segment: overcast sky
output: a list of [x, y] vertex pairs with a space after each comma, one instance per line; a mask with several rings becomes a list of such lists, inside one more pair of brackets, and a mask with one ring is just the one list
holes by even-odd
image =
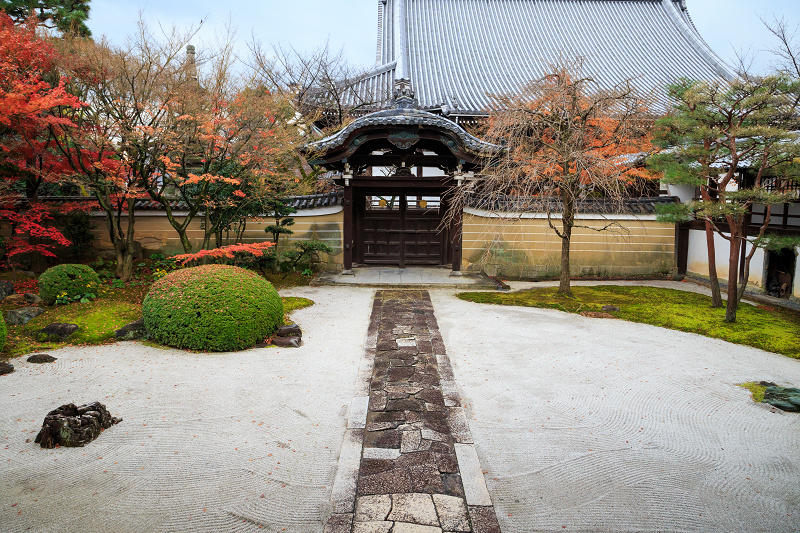
[[[241, 51], [247, 50], [245, 44], [253, 38], [265, 43], [274, 43], [308, 51], [318, 48], [328, 39], [335, 49], [342, 48], [352, 64], [370, 68], [375, 62], [377, 19], [377, 0], [264, 0], [260, 1], [224, 0], [92, 0], [89, 25], [95, 37], [105, 35], [114, 42], [121, 43], [126, 35], [133, 31], [140, 10], [151, 29], [157, 29], [159, 24], [186, 28], [203, 20], [203, 27], [194, 43], [201, 47], [204, 39], [211, 40], [214, 33], [221, 30], [229, 20], [236, 29]], [[733, 63], [739, 50], [757, 52], [757, 69], [766, 69], [769, 63], [769, 55], [760, 51], [770, 47], [770, 36], [758, 18], [786, 17], [795, 28], [800, 22], [800, 1], [791, 0], [687, 0], [689, 11], [700, 33], [715, 52], [726, 61]]]

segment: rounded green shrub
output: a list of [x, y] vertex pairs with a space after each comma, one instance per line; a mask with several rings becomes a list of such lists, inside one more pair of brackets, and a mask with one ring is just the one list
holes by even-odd
[[52, 267], [41, 274], [38, 280], [39, 288], [39, 295], [46, 304], [53, 305], [59, 296], [73, 297], [89, 293], [96, 294], [100, 286], [100, 280], [96, 272], [90, 266], [79, 264], [63, 264]]
[[155, 282], [143, 300], [142, 309], [145, 329], [152, 340], [163, 344], [181, 348], [205, 351], [236, 351], [250, 348], [273, 333], [282, 322], [284, 314], [282, 300], [272, 285], [262, 277], [245, 269], [224, 265], [207, 265], [175, 271]]

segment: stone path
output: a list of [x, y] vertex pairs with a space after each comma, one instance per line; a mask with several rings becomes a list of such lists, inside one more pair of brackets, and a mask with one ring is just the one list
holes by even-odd
[[362, 369], [360, 392], [351, 406], [347, 433], [333, 490], [333, 514], [325, 529], [326, 533], [452, 533], [458, 532], [496, 533], [500, 531], [454, 381], [451, 367], [438, 328], [430, 298], [426, 291], [386, 291], [376, 292]]

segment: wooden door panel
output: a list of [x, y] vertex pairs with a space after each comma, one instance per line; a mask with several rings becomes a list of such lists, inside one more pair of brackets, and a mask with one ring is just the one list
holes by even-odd
[[446, 232], [439, 232], [442, 216], [437, 204], [437, 209], [419, 208], [417, 203], [418, 197], [413, 197], [408, 203], [405, 195], [397, 195], [398, 205], [380, 206], [374, 201], [361, 203], [364, 207], [359, 221], [359, 256], [364, 264], [383, 265], [439, 265], [447, 263], [446, 250]]

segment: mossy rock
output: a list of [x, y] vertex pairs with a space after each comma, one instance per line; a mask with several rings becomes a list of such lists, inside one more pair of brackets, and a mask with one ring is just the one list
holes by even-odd
[[38, 280], [39, 288], [39, 295], [47, 305], [53, 305], [58, 297], [62, 295], [73, 297], [90, 293], [96, 294], [100, 286], [100, 278], [90, 266], [78, 264], [63, 264], [52, 267], [41, 274]]
[[237, 351], [252, 347], [274, 333], [283, 320], [284, 313], [282, 301], [274, 287], [262, 277], [248, 270], [225, 265], [207, 265], [176, 271], [155, 282], [143, 300], [142, 311], [145, 329], [151, 339], [159, 343], [180, 348], [204, 351]]

